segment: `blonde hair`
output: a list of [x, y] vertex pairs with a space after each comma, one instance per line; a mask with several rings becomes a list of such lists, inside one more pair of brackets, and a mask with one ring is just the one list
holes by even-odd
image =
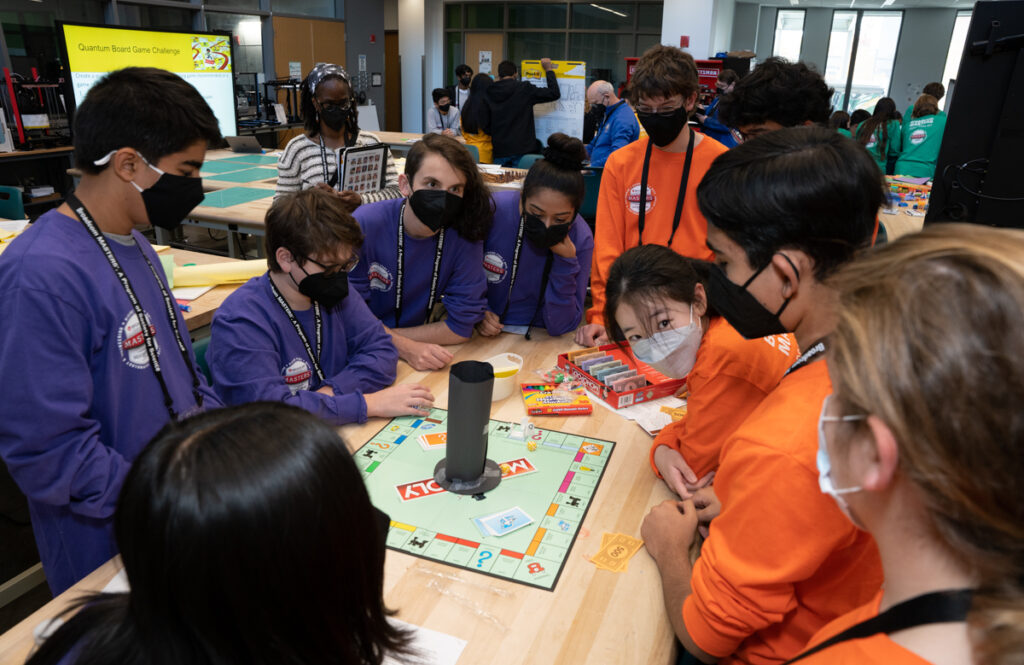
[[938, 99], [930, 94], [922, 94], [916, 101], [913, 107], [912, 113], [912, 117], [916, 118], [929, 115], [934, 115], [939, 112]]
[[930, 530], [980, 581], [968, 619], [976, 662], [1001, 665], [1024, 663], [1024, 392], [1024, 231], [952, 224], [933, 226], [869, 253], [841, 269], [830, 282], [841, 294], [839, 320], [830, 348], [830, 366], [836, 394], [847, 413], [873, 413], [891, 429], [899, 445], [899, 471], [919, 488], [925, 503]]

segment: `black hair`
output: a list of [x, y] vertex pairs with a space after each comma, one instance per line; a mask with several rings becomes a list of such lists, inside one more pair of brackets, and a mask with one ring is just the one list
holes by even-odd
[[740, 77], [733, 69], [722, 69], [718, 75], [717, 80], [721, 81], [727, 85], [737, 83]]
[[778, 250], [790, 247], [804, 252], [814, 260], [816, 278], [820, 281], [870, 242], [884, 195], [884, 180], [874, 160], [862, 146], [830, 129], [818, 127], [793, 127], [763, 134], [732, 149], [716, 158], [697, 188], [698, 204], [708, 223], [715, 226], [743, 249], [751, 266], [756, 270], [766, 266]]
[[568, 197], [577, 212], [582, 205], [585, 191], [585, 187], [581, 170], [583, 161], [587, 158], [586, 148], [580, 140], [562, 133], [553, 133], [548, 138], [548, 146], [544, 151], [544, 158], [534, 162], [524, 179], [521, 198], [524, 202], [540, 189], [551, 189]]
[[[309, 85], [309, 75], [300, 83], [300, 115], [303, 121], [304, 129], [310, 138], [316, 137], [320, 132], [320, 122], [319, 115], [314, 104], [314, 94]], [[317, 83], [318, 87], [328, 80], [337, 80], [344, 83], [348, 89], [349, 112], [344, 129], [346, 137], [346, 146], [353, 146], [359, 133], [357, 105], [354, 92], [349, 80], [338, 74], [332, 73], [325, 76]]]
[[436, 88], [432, 90], [432, 99], [435, 104], [439, 102], [442, 98], [447, 97], [451, 98], [451, 93], [447, 89], [443, 88]]
[[941, 100], [945, 93], [945, 88], [941, 82], [930, 82], [923, 87], [922, 94], [928, 94], [936, 98], [937, 101]]
[[783, 58], [772, 57], [757, 66], [753, 72], [738, 81], [732, 92], [724, 96], [719, 106], [719, 117], [722, 123], [737, 128], [773, 121], [785, 127], [801, 125], [809, 121], [820, 124], [826, 123], [830, 114], [833, 89], [828, 86], [821, 74], [802, 62], [791, 63]]
[[864, 109], [855, 109], [850, 116], [850, 126], [852, 128], [871, 117], [871, 113]]
[[473, 74], [473, 69], [466, 64], [460, 64], [455, 68], [454, 72], [457, 79], [460, 79], [464, 73]]
[[107, 167], [94, 164], [112, 151], [125, 147], [135, 148], [151, 165], [170, 154], [182, 151], [200, 140], [208, 145], [220, 143], [222, 139], [216, 116], [202, 96], [193, 86], [177, 75], [162, 69], [147, 67], [129, 67], [109, 73], [93, 85], [75, 113], [73, 134], [76, 165], [84, 173], [97, 174]]
[[514, 63], [508, 60], [505, 60], [499, 63], [497, 71], [499, 79], [512, 76], [515, 76], [518, 70]]
[[893, 99], [888, 97], [883, 97], [876, 104], [874, 111], [869, 119], [865, 120], [858, 128], [856, 138], [863, 145], [867, 145], [872, 135], [881, 127], [880, 152], [884, 155], [887, 149], [889, 138], [888, 125], [889, 121], [897, 119], [896, 105]]
[[471, 242], [483, 241], [488, 236], [493, 220], [495, 205], [489, 191], [473, 158], [463, 144], [451, 137], [438, 134], [425, 134], [422, 139], [414, 143], [407, 156], [404, 171], [411, 189], [415, 176], [427, 155], [432, 154], [440, 155], [457, 171], [465, 175], [466, 181], [463, 191], [463, 212], [452, 226], [461, 237]]
[[850, 115], [843, 111], [836, 111], [830, 116], [828, 126], [833, 129], [850, 129]]
[[[648, 244], [632, 248], [620, 255], [612, 264], [606, 286], [606, 299], [604, 316], [610, 339], [621, 344], [626, 340], [615, 316], [621, 302], [629, 301], [634, 308], [641, 305], [651, 310], [660, 301], [668, 300], [690, 304], [695, 303], [695, 291], [697, 283], [703, 285], [706, 292], [710, 276], [710, 264], [700, 260], [684, 257], [670, 248], [659, 245]], [[708, 302], [707, 316], [719, 316], [712, 307], [712, 303]]]
[[471, 134], [475, 134], [481, 131], [480, 113], [486, 103], [484, 92], [494, 82], [488, 74], [480, 73], [471, 80], [469, 98], [461, 109], [460, 117], [463, 130]]
[[132, 591], [87, 597], [72, 609], [82, 609], [56, 631], [28, 661], [33, 665], [55, 663], [73, 649], [77, 665], [121, 664], [130, 665], [325, 663], [380, 664], [386, 652], [409, 653], [409, 636], [389, 622], [382, 595], [387, 517], [373, 507], [353, 458], [334, 428], [304, 410], [279, 403], [264, 402], [210, 411], [164, 427], [138, 457], [125, 478], [114, 520], [115, 535]]

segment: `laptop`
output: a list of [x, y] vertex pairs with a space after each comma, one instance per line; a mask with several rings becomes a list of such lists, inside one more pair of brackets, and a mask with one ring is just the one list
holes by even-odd
[[224, 138], [233, 152], [240, 153], [263, 153], [263, 148], [254, 136], [228, 136]]

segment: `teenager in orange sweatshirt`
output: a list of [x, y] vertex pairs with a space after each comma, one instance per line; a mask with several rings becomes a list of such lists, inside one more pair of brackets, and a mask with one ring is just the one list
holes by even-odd
[[1024, 395], [1024, 235], [1020, 231], [961, 225], [937, 225], [902, 239], [841, 270], [833, 283], [840, 293], [839, 321], [830, 340], [829, 365], [834, 391], [820, 412], [818, 464], [821, 488], [854, 523], [876, 537], [885, 573], [884, 589], [865, 605], [824, 627], [795, 662], [806, 664], [922, 665], [932, 663], [1004, 665], [1021, 662], [1024, 645], [1024, 495], [1020, 489], [1024, 470], [1024, 422], [1018, 410]]
[[711, 259], [711, 254], [705, 244], [707, 226], [697, 204], [696, 187], [715, 158], [727, 150], [722, 144], [689, 128], [687, 123], [694, 110], [699, 86], [696, 65], [689, 54], [675, 47], [657, 45], [645, 52], [638, 62], [631, 81], [629, 100], [648, 136], [619, 149], [609, 156], [602, 175], [595, 227], [595, 242], [591, 274], [592, 307], [586, 312], [587, 323], [577, 331], [575, 341], [585, 347], [607, 342], [604, 317], [605, 285], [612, 262], [627, 249], [643, 244], [658, 244], [670, 247], [688, 258]]
[[727, 437], [775, 386], [798, 355], [792, 335], [774, 335], [754, 340], [744, 340], [715, 310], [706, 295], [709, 264], [681, 256], [671, 249], [660, 245], [646, 245], [628, 250], [612, 264], [608, 279], [605, 315], [612, 341], [630, 344], [634, 356], [667, 376], [687, 379], [688, 413], [683, 419], [664, 428], [656, 438], [650, 452], [652, 468], [679, 497], [688, 498], [692, 491], [708, 485], [718, 464], [719, 452]]
[[[642, 535], [660, 570], [667, 611], [683, 647], [703, 662], [778, 664], [797, 654], [809, 638], [829, 621], [869, 601], [881, 584], [881, 566], [873, 539], [852, 525], [829, 497], [820, 493], [816, 465], [818, 419], [823, 399], [832, 390], [822, 352], [835, 321], [835, 292], [823, 280], [870, 241], [875, 215], [883, 199], [883, 181], [865, 149], [826, 128], [779, 129], [734, 148], [716, 161], [698, 188], [698, 199], [709, 222], [708, 245], [715, 253], [708, 295], [715, 308], [747, 339], [792, 331], [803, 353], [776, 387], [723, 445], [714, 486], [698, 490], [693, 500], [668, 501], [654, 508], [643, 523]], [[692, 569], [687, 554], [699, 521], [710, 522], [710, 533]]]

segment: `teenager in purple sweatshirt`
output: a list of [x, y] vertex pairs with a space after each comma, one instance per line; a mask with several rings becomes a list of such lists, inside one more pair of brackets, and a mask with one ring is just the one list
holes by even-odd
[[[493, 202], [472, 157], [461, 143], [447, 136], [428, 134], [411, 148], [398, 184], [405, 198], [361, 206], [353, 213], [367, 237], [359, 264], [350, 275], [350, 281], [368, 303], [372, 312], [388, 327], [401, 358], [417, 370], [443, 369], [454, 356], [442, 346], [468, 341], [486, 309], [486, 281], [482, 268], [483, 244], [493, 220]], [[443, 304], [448, 316], [444, 320], [431, 322], [431, 315], [437, 304]]]
[[196, 368], [187, 329], [172, 299], [155, 251], [133, 227], [149, 223], [172, 229], [204, 198], [199, 172], [209, 142], [220, 141], [217, 119], [196, 89], [174, 74], [152, 68], [130, 68], [113, 72], [95, 84], [77, 110], [74, 129], [76, 165], [83, 173], [80, 185], [62, 206], [39, 217], [0, 257], [0, 372], [8, 386], [0, 405], [0, 455], [28, 501], [36, 541], [51, 591], [59, 594], [117, 553], [111, 530], [112, 515], [126, 472], [142, 448], [166, 422], [220, 403]]
[[557, 336], [576, 329], [582, 320], [594, 242], [592, 232], [578, 212], [584, 198], [584, 183], [580, 170], [587, 153], [581, 141], [557, 132], [549, 137], [544, 159], [534, 162], [525, 178], [522, 193], [502, 192], [495, 194], [496, 209], [494, 225], [484, 247], [484, 269], [488, 283], [488, 310], [477, 328], [484, 336], [496, 335], [506, 326], [526, 327], [526, 335], [529, 340], [531, 326], [546, 328], [549, 334]]
[[368, 416], [426, 415], [434, 397], [420, 385], [401, 385], [388, 388], [395, 380], [398, 355], [390, 336], [358, 294], [349, 295], [348, 274], [359, 261], [358, 251], [363, 242], [362, 232], [341, 200], [319, 189], [308, 189], [278, 198], [266, 215], [266, 250], [270, 272], [247, 282], [227, 298], [214, 316], [207, 358], [215, 388], [228, 405], [257, 401], [282, 401], [302, 408], [336, 425], [365, 422]]

